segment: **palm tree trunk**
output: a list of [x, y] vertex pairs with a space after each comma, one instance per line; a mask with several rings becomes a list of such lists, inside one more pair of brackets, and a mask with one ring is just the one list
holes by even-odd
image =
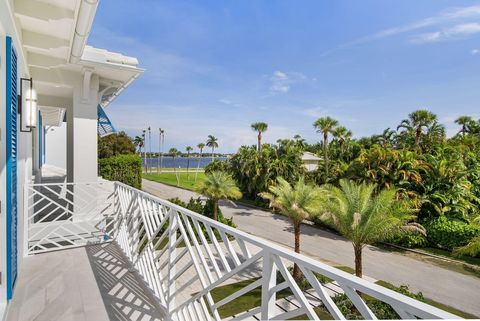
[[218, 221], [218, 201], [217, 199], [213, 199], [213, 219], [216, 221]]
[[415, 141], [415, 145], [417, 145], [418, 146], [420, 141], [420, 137], [422, 133], [422, 131], [421, 127], [418, 127], [416, 130]]
[[328, 144], [328, 133], [324, 133], [324, 137], [323, 142], [324, 146], [324, 157], [325, 171], [326, 179], [325, 177], [325, 182], [327, 182], [328, 178]]
[[258, 132], [258, 138], [257, 136], [258, 144], [258, 152], [262, 151], [261, 150], [261, 143], [262, 137], [261, 132]]
[[194, 181], [196, 184], [199, 169], [200, 167], [200, 163], [202, 156], [202, 150], [200, 150], [200, 155], [198, 161], [197, 167], [197, 171], [195, 173], [195, 177]]
[[212, 163], [214, 160], [214, 147], [212, 147]]
[[[300, 254], [300, 241], [301, 223], [294, 222], [294, 231], [295, 243], [294, 248], [295, 252]], [[302, 277], [301, 274], [300, 270], [297, 264], [294, 264], [293, 274], [293, 278], [297, 281], [301, 280]]]
[[187, 180], [189, 180], [189, 174], [190, 160], [189, 153], [187, 153]]
[[362, 277], [362, 245], [354, 244], [353, 247], [354, 247], [355, 263], [355, 273], [357, 277]]

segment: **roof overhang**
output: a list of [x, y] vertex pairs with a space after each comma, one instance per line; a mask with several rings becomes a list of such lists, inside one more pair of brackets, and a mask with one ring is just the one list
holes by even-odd
[[[92, 47], [86, 45], [99, 0], [13, 0], [12, 9], [21, 38], [22, 48], [28, 67], [25, 74], [33, 77], [35, 87], [39, 96], [39, 106], [44, 107], [66, 108], [67, 106], [57, 104], [63, 100], [68, 103], [73, 95], [73, 82], [68, 81], [77, 75], [92, 74], [98, 75], [100, 86], [99, 104], [104, 108], [138, 77], [144, 70], [138, 67], [138, 59]], [[52, 97], [47, 101], [41, 97]], [[50, 104], [50, 101], [57, 101], [55, 105]], [[44, 108], [40, 110], [49, 110]]]

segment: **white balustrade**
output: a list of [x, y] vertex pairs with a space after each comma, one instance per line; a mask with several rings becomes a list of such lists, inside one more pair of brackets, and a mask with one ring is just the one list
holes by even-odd
[[[342, 271], [303, 255], [223, 224], [154, 196], [115, 181], [112, 194], [105, 199], [106, 194], [96, 193], [86, 203], [83, 196], [77, 200], [77, 192], [86, 193], [86, 186], [65, 189], [63, 194], [52, 188], [57, 196], [64, 196], [63, 201], [71, 205], [72, 209], [62, 203], [58, 205], [68, 214], [68, 220], [59, 222], [59, 215], [49, 223], [41, 213], [34, 214], [29, 222], [35, 229], [37, 224], [58, 224], [60, 228], [44, 233], [36, 232], [28, 238], [29, 254], [51, 250], [39, 238], [50, 241], [58, 248], [96, 241], [114, 239], [158, 298], [170, 320], [221, 320], [219, 309], [245, 294], [257, 288], [261, 291], [261, 302], [258, 306], [229, 317], [235, 320], [249, 319], [254, 315], [263, 320], [282, 320], [300, 316], [313, 320], [320, 320], [315, 310], [319, 304], [336, 319], [346, 319], [331, 297], [331, 289], [326, 287], [325, 280], [341, 289], [365, 319], [377, 319], [364, 300], [366, 296], [385, 302], [403, 319], [453, 319], [459, 317]], [[214, 301], [212, 292], [215, 288], [248, 279], [244, 287], [224, 298]], [[296, 263], [304, 275], [308, 291], [294, 280], [288, 269]], [[33, 187], [28, 190], [39, 198], [29, 207], [37, 209], [39, 199], [49, 199], [54, 204], [59, 203]], [[276, 304], [277, 297], [284, 296], [287, 290], [290, 297], [288, 306], [281, 308]], [[80, 233], [74, 230], [73, 225], [86, 222], [89, 227], [96, 227], [96, 232], [86, 228], [79, 228]], [[104, 211], [98, 211], [96, 217], [92, 211], [102, 208], [100, 200], [105, 198]], [[89, 184], [90, 189], [109, 190], [101, 185], [95, 187]], [[70, 231], [75, 240], [58, 231]], [[317, 305], [312, 303], [312, 298], [316, 299]], [[71, 244], [63, 246], [60, 241]]]

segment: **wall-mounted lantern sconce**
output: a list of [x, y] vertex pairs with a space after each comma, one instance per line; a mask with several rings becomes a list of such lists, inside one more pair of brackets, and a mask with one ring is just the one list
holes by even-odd
[[[20, 131], [25, 132], [31, 132], [33, 127], [34, 129], [37, 125], [37, 118], [38, 114], [37, 103], [37, 96], [36, 92], [33, 88], [33, 83], [32, 78], [20, 78], [20, 94], [18, 98], [19, 110], [20, 116], [20, 122], [21, 126]], [[23, 91], [23, 82], [27, 80], [30, 84], [29, 88], [26, 91], [24, 95]], [[25, 127], [28, 130], [24, 130]]]

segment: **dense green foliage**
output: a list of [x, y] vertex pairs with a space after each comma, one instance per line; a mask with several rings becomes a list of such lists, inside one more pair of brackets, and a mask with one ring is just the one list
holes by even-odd
[[443, 216], [426, 223], [425, 226], [427, 230], [427, 239], [430, 246], [437, 247], [444, 249], [451, 250], [458, 247], [464, 246], [470, 242], [475, 236], [480, 235], [480, 226], [468, 224], [463, 221], [457, 220], [450, 220]]
[[278, 145], [271, 145], [265, 144], [259, 152], [255, 146], [242, 146], [237, 153], [228, 160], [229, 164], [229, 169], [233, 177], [237, 182], [240, 189], [246, 197], [253, 199], [259, 198], [259, 193], [268, 191], [269, 186], [273, 185], [276, 181], [278, 177], [282, 177], [289, 182], [293, 183], [299, 179], [304, 172], [301, 159], [302, 151], [296, 144], [282, 142]]
[[136, 151], [136, 146], [140, 146], [140, 141], [132, 140], [125, 132], [121, 131], [121, 132], [103, 137], [98, 137], [98, 158], [106, 158], [118, 155], [125, 154], [134, 154]]
[[107, 158], [99, 159], [98, 161], [99, 171], [99, 175], [108, 180], [121, 182], [133, 187], [140, 189], [141, 187], [142, 171], [142, 163], [141, 158], [137, 155], [134, 154], [130, 155], [119, 155]]
[[[175, 198], [168, 199], [170, 202], [190, 210], [197, 213], [201, 214], [210, 218], [213, 218], [213, 203], [210, 199], [204, 202], [199, 198], [191, 198], [188, 203], [184, 202], [177, 197]], [[234, 222], [233, 223], [233, 218], [225, 218], [220, 208], [219, 207], [218, 214], [218, 220], [219, 222], [235, 228], [236, 226]]]
[[[259, 201], [258, 193], [267, 192], [270, 185], [275, 184], [277, 177], [282, 177], [291, 184], [297, 181], [301, 176], [305, 176], [306, 181], [319, 185], [328, 184], [338, 186], [341, 179], [347, 179], [359, 183], [370, 183], [376, 185], [375, 194], [384, 189], [395, 188], [397, 200], [408, 200], [416, 211], [411, 221], [427, 226], [441, 216], [447, 226], [471, 226], [473, 221], [480, 215], [480, 122], [466, 116], [459, 117], [456, 122], [459, 126], [459, 133], [447, 139], [445, 127], [439, 123], [437, 116], [430, 111], [422, 109], [409, 114], [407, 118], [401, 121], [395, 131], [387, 127], [382, 133], [366, 137], [355, 139], [350, 131], [341, 125], [334, 119], [327, 117], [319, 119], [312, 124], [319, 134], [319, 143], [309, 144], [298, 135], [291, 139], [280, 139], [276, 145], [264, 144], [259, 152], [256, 146], [242, 146], [221, 168], [230, 172], [246, 198]], [[412, 247], [425, 245], [445, 247], [451, 250], [476, 238], [478, 246], [468, 248], [469, 255], [476, 255], [480, 250], [480, 232], [475, 227], [468, 227], [466, 232], [459, 228], [458, 237], [453, 234], [452, 238], [459, 238], [454, 242], [450, 240], [443, 242], [436, 240], [437, 230], [432, 231], [432, 236], [428, 239], [420, 235], [400, 233], [388, 237], [387, 241]], [[311, 152], [322, 158], [316, 171], [306, 173], [300, 157], [305, 150]]]

